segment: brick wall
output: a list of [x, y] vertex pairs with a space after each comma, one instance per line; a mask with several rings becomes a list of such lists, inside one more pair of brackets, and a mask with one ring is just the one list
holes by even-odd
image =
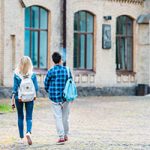
[[[145, 59], [145, 62], [141, 65], [137, 62], [141, 62], [141, 59], [147, 58], [147, 52], [146, 48], [143, 55], [138, 42], [144, 39], [150, 35], [146, 35], [147, 29], [144, 27], [145, 34], [140, 37], [139, 27], [136, 20], [139, 15], [144, 12], [144, 5], [136, 3], [128, 3], [112, 1], [103, 0], [68, 0], [67, 3], [67, 65], [71, 67], [72, 71], [73, 71], [73, 29], [74, 13], [81, 10], [86, 10], [92, 12], [95, 16], [95, 60], [95, 72], [82, 73], [80, 72], [73, 72], [74, 76], [76, 82], [78, 86], [90, 86], [101, 87], [106, 86], [110, 87], [117, 86], [133, 86], [137, 84], [139, 79], [142, 79], [141, 83], [142, 82], [148, 79], [142, 78], [142, 73], [137, 75], [138, 70], [142, 70], [146, 71], [146, 66], [143, 70], [144, 63], [149, 59]], [[14, 69], [20, 57], [23, 56], [24, 50], [24, 10], [18, 0], [1, 0], [0, 3], [1, 5], [3, 1], [3, 5], [2, 9], [0, 4], [0, 29], [0, 42], [3, 44], [0, 44], [0, 85], [3, 79], [4, 86], [11, 86], [12, 84], [13, 69]], [[116, 64], [115, 66], [116, 52], [115, 36], [116, 30], [116, 18], [121, 15], [128, 15], [134, 19], [134, 71], [137, 74], [125, 75], [117, 75], [116, 72]], [[62, 27], [61, 16], [62, 11], [60, 9], [62, 0], [24, 0], [26, 7], [34, 5], [38, 5], [44, 7], [49, 10], [51, 18], [49, 27], [50, 29], [50, 37], [49, 46], [50, 54], [54, 51], [59, 51], [61, 47], [62, 37]], [[112, 45], [111, 49], [107, 50], [102, 49], [102, 24], [111, 24], [111, 29]], [[39, 83], [43, 84], [44, 75], [38, 75]], [[102, 18], [109, 15], [112, 16], [112, 20], [106, 21]], [[140, 53], [143, 57], [138, 57]], [[150, 10], [147, 7], [146, 12]]]
[[[4, 19], [1, 25], [3, 24], [3, 27], [4, 35], [0, 37], [4, 39], [4, 43], [3, 50], [1, 47], [0, 52], [0, 57], [4, 57], [4, 62], [0, 64], [5, 68], [4, 71], [0, 69], [0, 74], [1, 76], [1, 71], [3, 71], [2, 73], [4, 77], [3, 82], [4, 86], [11, 86], [12, 84], [12, 80], [14, 68], [16, 67], [17, 63], [21, 56], [23, 56], [24, 52], [24, 10], [18, 0], [7, 0], [3, 1], [0, 1], [4, 3], [3, 12], [4, 16]], [[51, 22], [49, 27], [50, 29], [51, 34], [50, 41], [50, 48], [51, 52], [54, 51], [59, 51], [60, 49], [60, 40], [61, 42], [60, 31], [61, 28], [60, 23], [60, 0], [50, 0], [52, 1], [46, 0], [24, 0], [24, 2], [27, 8], [28, 7], [34, 5], [38, 5], [46, 8], [50, 12], [51, 18], [50, 22]], [[1, 62], [3, 59], [0, 59]], [[0, 76], [0, 80], [2, 79]]]
[[[137, 69], [136, 63], [137, 61], [136, 55], [138, 52], [138, 45], [137, 41], [138, 31], [138, 25], [136, 24], [136, 20], [142, 11], [143, 7], [142, 5], [130, 3], [121, 3], [113, 1], [103, 1], [93, 0], [91, 4], [91, 0], [70, 0], [72, 1], [68, 1], [67, 12], [68, 12], [67, 17], [67, 46], [68, 50], [67, 52], [67, 56], [70, 61], [66, 62], [70, 66], [72, 66], [73, 62], [73, 34], [69, 34], [74, 32], [73, 31], [73, 23], [74, 13], [81, 10], [86, 10], [92, 12], [96, 17], [96, 23], [95, 25], [97, 33], [96, 34], [96, 47], [95, 45], [96, 51], [96, 57], [95, 61], [96, 69], [96, 73], [94, 76], [94, 82], [92, 83], [88, 80], [91, 78], [89, 74], [85, 75], [84, 73], [84, 77], [82, 77], [82, 73], [78, 73], [77, 75], [78, 85], [84, 86], [91, 85], [91, 84], [95, 86], [101, 87], [102, 86], [131, 86], [135, 84], [136, 84], [137, 80], [136, 75], [132, 75], [124, 76], [125, 75], [118, 76], [116, 75], [115, 56], [116, 47], [115, 44], [116, 22], [116, 18], [121, 15], [128, 15], [134, 19], [135, 19], [134, 28], [134, 37], [135, 35], [134, 42], [134, 70], [136, 73]], [[102, 49], [102, 24], [110, 24], [112, 29], [111, 33], [112, 41], [112, 47], [110, 50], [106, 50]], [[103, 16], [108, 16], [108, 15], [112, 16], [112, 20], [108, 21], [104, 21]], [[92, 73], [92, 77], [93, 79], [93, 75]]]

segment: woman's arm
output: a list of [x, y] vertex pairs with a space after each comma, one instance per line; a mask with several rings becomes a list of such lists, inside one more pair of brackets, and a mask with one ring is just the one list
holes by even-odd
[[36, 74], [33, 74], [32, 78], [35, 89], [36, 93], [39, 89], [37, 79]]
[[16, 94], [18, 91], [19, 86], [21, 81], [22, 80], [18, 78], [20, 77], [16, 77], [18, 76], [14, 74], [13, 80], [13, 84], [12, 95], [16, 95]]
[[12, 108], [14, 111], [15, 105], [15, 99], [17, 92], [18, 94], [18, 90], [21, 80], [21, 79], [17, 77], [18, 76], [14, 74], [13, 81], [13, 87], [12, 91], [11, 102]]

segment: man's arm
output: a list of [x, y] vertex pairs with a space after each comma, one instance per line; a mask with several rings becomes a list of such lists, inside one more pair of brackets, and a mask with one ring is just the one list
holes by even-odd
[[44, 81], [44, 85], [46, 92], [48, 92], [50, 79], [51, 79], [51, 71], [48, 71], [48, 72]]

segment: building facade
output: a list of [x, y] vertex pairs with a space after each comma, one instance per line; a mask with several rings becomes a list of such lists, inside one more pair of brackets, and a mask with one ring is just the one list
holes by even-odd
[[150, 14], [150, 0], [77, 0], [1, 0], [0, 3], [0, 85], [6, 87], [11, 87], [13, 83], [12, 82], [13, 72], [20, 57], [24, 55], [30, 56], [34, 65], [34, 69], [38, 76], [39, 85], [43, 86], [43, 81], [48, 68], [52, 67], [51, 54], [55, 51], [60, 51], [63, 57], [63, 60], [71, 69], [73, 73], [75, 82], [76, 82], [79, 89], [85, 89], [89, 87], [95, 89], [104, 89], [103, 93], [116, 93], [121, 91], [124, 93], [133, 94], [135, 87], [139, 84], [150, 84]]

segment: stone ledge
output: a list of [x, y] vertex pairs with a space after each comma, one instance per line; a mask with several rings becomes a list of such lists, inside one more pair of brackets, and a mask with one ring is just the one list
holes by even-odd
[[[105, 87], [101, 88], [91, 87], [77, 87], [78, 91], [78, 95], [79, 97], [84, 96], [132, 96], [136, 94], [136, 87], [132, 86], [134, 87]], [[5, 98], [10, 98], [11, 96], [11, 92], [12, 88], [8, 87], [0, 87], [0, 99]], [[44, 88], [40, 88], [39, 92], [38, 93], [38, 97], [44, 97], [44, 98], [48, 97], [48, 95], [45, 91]]]
[[13, 88], [7, 87], [0, 87], [0, 99], [3, 98], [10, 98], [11, 97], [12, 89]]
[[[5, 98], [11, 98], [12, 88], [10, 87], [6, 87], [0, 86], [0, 99]], [[38, 97], [45, 97], [43, 98], [47, 97], [48, 97], [48, 96], [45, 90], [43, 89], [45, 88], [40, 88], [38, 93]]]
[[92, 87], [78, 87], [78, 95], [81, 96], [134, 96], [136, 93], [136, 88], [134, 87], [104, 87], [100, 88]]

